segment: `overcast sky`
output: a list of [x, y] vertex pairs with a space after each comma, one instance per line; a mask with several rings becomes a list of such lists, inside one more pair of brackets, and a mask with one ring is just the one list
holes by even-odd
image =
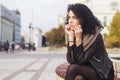
[[33, 26], [40, 27], [43, 31], [44, 32], [48, 31], [52, 28], [57, 26], [58, 17], [59, 15], [63, 15], [66, 14], [66, 10], [68, 5], [68, 0], [0, 0], [0, 3], [4, 5], [6, 7], [11, 10], [15, 10], [18, 9], [20, 11], [21, 15], [21, 20], [22, 32], [24, 31], [28, 31], [28, 27], [30, 22], [34, 23], [33, 24]]

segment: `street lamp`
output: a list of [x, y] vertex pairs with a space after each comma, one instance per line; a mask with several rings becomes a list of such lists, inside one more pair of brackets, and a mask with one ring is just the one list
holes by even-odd
[[29, 23], [29, 29], [31, 29], [31, 25], [33, 24]]
[[32, 27], [30, 26], [33, 24], [29, 23], [29, 44], [31, 42], [30, 31]]

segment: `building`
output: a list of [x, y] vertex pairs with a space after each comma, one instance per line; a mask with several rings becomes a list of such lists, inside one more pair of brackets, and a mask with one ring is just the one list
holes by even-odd
[[70, 4], [77, 3], [82, 3], [86, 5], [91, 9], [93, 13], [101, 22], [105, 28], [104, 29], [102, 32], [104, 34], [109, 34], [109, 32], [108, 27], [109, 27], [113, 17], [117, 10], [120, 10], [120, 1], [118, 0], [70, 0], [69, 4], [70, 2]]
[[32, 43], [35, 43], [35, 47], [42, 47], [42, 30], [40, 28], [36, 27], [32, 27], [30, 28], [28, 33], [23, 33], [23, 36], [25, 40], [25, 43], [30, 43], [28, 42]]
[[66, 16], [67, 15], [59, 15], [58, 18], [58, 24], [60, 25], [64, 25], [65, 24]]
[[14, 11], [11, 11], [4, 6], [0, 4], [0, 42], [6, 42], [4, 41], [9, 40], [9, 42], [13, 42], [14, 41], [16, 43], [20, 43], [21, 39], [21, 27], [20, 22], [21, 24], [20, 16], [20, 12], [18, 10]]
[[16, 43], [20, 43], [21, 41], [21, 18], [20, 13], [17, 9], [16, 11], [12, 11], [13, 13], [14, 19], [14, 23], [13, 36], [13, 41]]
[[42, 30], [41, 29], [36, 27], [35, 29], [35, 27], [33, 28], [32, 29], [31, 36], [32, 34], [31, 39], [34, 44], [35, 42], [35, 47], [41, 47], [42, 45]]

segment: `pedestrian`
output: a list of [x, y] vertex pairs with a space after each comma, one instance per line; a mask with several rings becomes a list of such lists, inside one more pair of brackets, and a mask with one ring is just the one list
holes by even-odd
[[36, 50], [35, 43], [33, 43], [32, 48], [33, 52], [34, 51]]
[[0, 51], [2, 51], [2, 43], [0, 41]]
[[32, 47], [31, 43], [29, 43], [28, 48], [28, 49], [30, 52]]
[[11, 47], [11, 52], [15, 53], [14, 52], [15, 48], [15, 44], [16, 43], [12, 42]]
[[8, 39], [5, 43], [5, 49], [8, 54], [9, 48], [9, 42]]
[[114, 71], [112, 62], [108, 56], [108, 55], [105, 49], [104, 42], [102, 38], [102, 37], [101, 33], [100, 33], [103, 28], [103, 27], [99, 21], [93, 14], [89, 8], [83, 4], [78, 3], [74, 4], [70, 4], [68, 7], [68, 12], [66, 22], [65, 31], [67, 50], [67, 56], [66, 54], [67, 60], [70, 64], [67, 70], [65, 80], [114, 80]]

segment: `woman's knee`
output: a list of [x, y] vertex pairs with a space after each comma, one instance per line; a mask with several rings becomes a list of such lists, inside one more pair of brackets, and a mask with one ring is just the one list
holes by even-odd
[[77, 67], [79, 66], [76, 64], [71, 64], [68, 68], [68, 70], [72, 72], [78, 69]]
[[77, 75], [75, 78], [75, 80], [85, 80], [83, 76], [81, 75]]
[[66, 74], [66, 75], [70, 77], [70, 76], [74, 77], [73, 76], [75, 77], [77, 74], [78, 68], [76, 66], [78, 65], [74, 64], [71, 64], [68, 68]]

